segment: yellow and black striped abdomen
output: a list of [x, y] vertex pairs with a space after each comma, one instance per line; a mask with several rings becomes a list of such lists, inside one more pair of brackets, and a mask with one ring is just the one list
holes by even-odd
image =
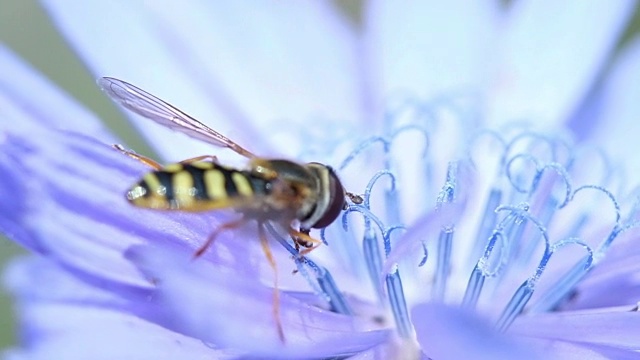
[[171, 164], [160, 170], [147, 173], [127, 194], [128, 200], [135, 205], [141, 207], [159, 209], [193, 211], [202, 211], [235, 206], [245, 200], [268, 195], [270, 187], [269, 181], [252, 175], [244, 171], [226, 167], [210, 162], [195, 162], [186, 164]]

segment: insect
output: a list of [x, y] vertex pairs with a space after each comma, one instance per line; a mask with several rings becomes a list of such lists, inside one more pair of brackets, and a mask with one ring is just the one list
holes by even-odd
[[317, 247], [321, 242], [309, 236], [310, 229], [327, 227], [335, 220], [346, 205], [346, 198], [359, 203], [359, 196], [346, 192], [340, 180], [331, 167], [315, 162], [303, 164], [283, 159], [270, 159], [258, 157], [233, 141], [168, 103], [127, 82], [109, 77], [98, 78], [98, 85], [116, 103], [142, 116], [162, 125], [218, 147], [227, 148], [249, 159], [247, 169], [237, 169], [219, 164], [215, 156], [207, 155], [188, 159], [178, 163], [163, 166], [148, 158], [125, 149], [119, 145], [113, 145], [117, 150], [149, 166], [153, 169], [127, 192], [126, 197], [134, 205], [145, 208], [194, 212], [231, 208], [242, 214], [239, 219], [222, 225], [213, 231], [201, 247], [195, 252], [194, 257], [199, 257], [210, 247], [221, 232], [240, 227], [251, 221], [256, 221], [258, 233], [263, 251], [275, 273], [274, 300], [274, 312], [280, 338], [284, 340], [283, 332], [279, 319], [279, 308], [276, 264], [267, 241], [265, 224], [270, 221], [288, 232], [298, 250], [304, 246], [303, 255]]

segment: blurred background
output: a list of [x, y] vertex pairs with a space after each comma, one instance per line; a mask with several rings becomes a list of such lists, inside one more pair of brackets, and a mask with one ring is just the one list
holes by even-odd
[[[81, 62], [77, 59], [49, 21], [46, 15], [35, 0], [0, 0], [0, 41], [12, 49], [24, 59], [102, 118], [123, 141], [140, 152], [146, 154], [153, 154], [152, 150], [143, 143], [134, 129], [130, 127], [120, 113], [101, 93], [96, 86], [94, 77], [89, 74]], [[0, 287], [0, 350], [16, 342], [16, 328], [10, 296]], [[4, 268], [5, 264], [13, 257], [25, 253], [19, 247], [0, 235], [0, 268]], [[360, 18], [360, 10], [363, 0], [334, 0], [337, 5], [350, 15], [354, 22], [358, 22]], [[622, 41], [626, 41], [640, 29], [640, 17], [637, 10], [630, 27]]]

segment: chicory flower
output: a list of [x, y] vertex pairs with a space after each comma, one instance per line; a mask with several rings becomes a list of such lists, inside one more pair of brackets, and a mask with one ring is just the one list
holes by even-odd
[[[637, 42], [628, 46], [608, 72], [604, 68], [634, 5], [630, 2], [558, 5], [550, 1], [517, 3], [512, 6], [426, 2], [396, 6], [381, 1], [368, 4], [363, 29], [357, 29], [326, 3], [239, 2], [166, 4], [118, 3], [66, 4], [44, 1], [53, 19], [96, 76], [107, 75], [124, 79], [161, 96], [262, 156], [281, 156], [333, 164], [350, 191], [362, 194], [363, 204], [351, 203], [341, 219], [317, 236], [329, 245], [300, 258], [277, 230], [270, 233], [280, 275], [279, 319], [286, 339], [279, 339], [273, 311], [273, 275], [251, 227], [221, 234], [212, 248], [195, 262], [191, 254], [215, 228], [235, 217], [231, 210], [202, 214], [156, 212], [131, 207], [122, 195], [148, 168], [114, 150], [110, 145], [119, 142], [92, 115], [43, 80], [6, 49], [1, 49], [0, 100], [3, 121], [0, 130], [0, 230], [38, 255], [13, 262], [5, 281], [17, 298], [22, 330], [22, 344], [6, 353], [9, 359], [46, 358], [315, 358], [396, 359], [633, 358], [640, 349], [635, 239], [638, 212], [633, 163], [628, 175], [587, 141], [594, 139], [627, 162], [633, 145], [640, 62]], [[167, 161], [214, 152], [223, 160], [233, 162], [234, 157], [152, 125], [147, 119], [131, 119]]]

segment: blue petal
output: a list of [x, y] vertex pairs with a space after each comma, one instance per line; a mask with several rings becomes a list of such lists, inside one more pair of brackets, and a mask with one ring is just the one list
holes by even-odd
[[[302, 128], [314, 119], [358, 120], [362, 118], [361, 83], [357, 69], [354, 32], [334, 10], [321, 2], [297, 4], [272, 1], [261, 5], [251, 2], [192, 2], [178, 4], [170, 1], [149, 3], [133, 2], [61, 3], [56, 1], [43, 2], [59, 28], [96, 76], [114, 76], [130, 82], [170, 102], [241, 144], [251, 145], [251, 150], [264, 154], [268, 148], [266, 144], [281, 145], [282, 141], [272, 139], [275, 121], [280, 121], [281, 130], [289, 131], [291, 126]], [[144, 120], [136, 122], [161, 153], [172, 159], [181, 159], [190, 155], [207, 153], [211, 150], [153, 126]], [[278, 150], [295, 155], [290, 142]], [[169, 138], [174, 146], [165, 146]]]
[[497, 73], [490, 92], [490, 115], [494, 120], [502, 122], [524, 117], [541, 125], [559, 123], [567, 120], [587, 93], [610, 55], [635, 8], [635, 1], [622, 0], [603, 2], [561, 2], [547, 0], [515, 2], [507, 25], [502, 58], [496, 64]]
[[593, 345], [587, 347], [580, 343], [565, 342], [559, 341], [554, 341], [535, 339], [529, 339], [531, 344], [545, 350], [546, 358], [557, 360], [609, 360], [613, 359], [618, 360], [636, 360], [640, 358], [637, 351]]
[[320, 358], [354, 354], [384, 342], [389, 335], [389, 330], [380, 330], [374, 319], [362, 318], [336, 314], [299, 301], [280, 292], [279, 311], [285, 339], [283, 343], [279, 337], [274, 312], [273, 289], [264, 286], [257, 278], [218, 269], [203, 261], [191, 261], [190, 252], [180, 247], [172, 248], [135, 247], [130, 252], [128, 257], [138, 264], [144, 273], [157, 280], [157, 288], [147, 305], [156, 308], [156, 321], [172, 329], [224, 348], [240, 349], [258, 358], [302, 358], [310, 356]]
[[578, 284], [567, 303], [563, 306], [562, 310], [570, 310], [589, 309], [630, 305], [636, 305], [640, 296], [640, 279], [636, 274], [640, 273], [640, 254], [636, 242], [638, 234], [637, 229], [633, 229], [621, 235], [622, 239], [617, 240], [601, 262], [589, 272], [585, 279]]
[[586, 348], [593, 346], [602, 346], [630, 350], [637, 350], [640, 336], [640, 314], [637, 310], [637, 305], [624, 307], [597, 309], [598, 310], [558, 312], [519, 317], [513, 324], [509, 332], [517, 335], [552, 340], [557, 340], [569, 342], [579, 342]]
[[5, 351], [3, 358], [14, 360], [31, 359], [121, 359], [204, 359], [217, 358], [225, 354], [213, 349], [200, 341], [171, 331], [137, 317], [117, 310], [114, 305], [124, 302], [115, 295], [80, 282], [72, 275], [50, 261], [43, 258], [33, 257], [12, 262], [4, 281], [17, 298], [21, 328], [21, 340], [19, 346]]
[[[602, 146], [611, 156], [623, 162], [629, 175], [636, 175], [640, 173], [640, 165], [632, 149], [637, 149], [637, 142], [640, 135], [640, 106], [638, 102], [640, 95], [640, 38], [635, 40], [625, 48], [615, 63], [600, 92], [594, 95], [593, 101], [600, 106], [594, 109], [596, 125], [585, 135]], [[575, 126], [583, 126], [576, 119]]]
[[491, 360], [508, 359], [539, 359], [532, 350], [499, 333], [482, 320], [458, 308], [449, 307], [441, 304], [418, 304], [412, 309], [411, 313], [418, 341], [424, 353], [431, 358], [442, 360], [454, 360], [470, 358]]

